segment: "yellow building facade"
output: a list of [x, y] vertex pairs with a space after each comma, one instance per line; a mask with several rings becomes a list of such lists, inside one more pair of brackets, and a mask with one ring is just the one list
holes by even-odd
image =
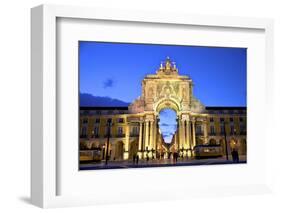
[[[141, 95], [127, 107], [80, 107], [80, 150], [87, 149], [101, 149], [103, 154], [108, 147], [108, 155], [111, 160], [127, 160], [132, 158], [137, 155], [142, 159], [148, 157], [152, 159], [167, 158], [169, 153], [176, 152], [181, 156], [189, 158], [194, 156], [195, 147], [208, 145], [221, 148], [223, 154], [230, 153], [232, 149], [237, 149], [240, 155], [246, 155], [246, 111], [246, 107], [211, 107], [205, 106], [197, 99], [193, 96], [193, 80], [187, 76], [180, 75], [176, 66], [168, 57], [164, 63], [161, 63], [159, 68], [155, 74], [148, 75], [143, 79]], [[166, 144], [163, 139], [159, 126], [159, 114], [161, 110], [169, 108], [175, 111], [177, 115], [177, 130], [173, 137], [171, 144]], [[84, 155], [81, 151], [79, 155]]]

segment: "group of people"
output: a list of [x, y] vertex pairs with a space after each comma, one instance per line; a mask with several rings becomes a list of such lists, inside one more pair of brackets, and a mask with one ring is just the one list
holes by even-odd
[[[180, 155], [176, 152], [171, 153], [173, 152], [169, 153], [169, 155], [168, 159], [171, 159], [171, 154], [173, 158], [172, 158], [174, 163], [176, 163], [178, 160], [179, 156]], [[138, 154], [134, 154], [133, 157], [133, 164], [138, 164], [139, 162], [139, 156]], [[149, 156], [147, 153], [145, 158], [147, 162], [150, 160]], [[153, 155], [152, 158], [153, 161], [155, 159]]]
[[[238, 150], [234, 149], [231, 152], [233, 162], [236, 163], [240, 162], [239, 161], [239, 155]], [[172, 152], [174, 153], [169, 153], [168, 158], [169, 159], [171, 158], [171, 154], [173, 158], [173, 162], [176, 163], [177, 163], [179, 155], [177, 152]], [[138, 164], [139, 162], [139, 156], [138, 154], [134, 154], [133, 157], [133, 164]], [[147, 153], [146, 158], [147, 163], [149, 161], [149, 157]], [[151, 158], [154, 159], [154, 156]]]
[[[134, 154], [133, 157], [133, 164], [138, 164], [139, 162], [139, 155], [138, 154]], [[149, 157], [147, 153], [146, 158], [147, 163], [149, 161]], [[154, 159], [154, 156], [152, 156], [152, 159]]]

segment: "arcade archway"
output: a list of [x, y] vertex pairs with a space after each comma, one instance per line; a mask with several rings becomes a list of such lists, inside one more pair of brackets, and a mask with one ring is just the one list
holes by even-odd
[[164, 142], [170, 144], [174, 138], [177, 131], [178, 124], [177, 121], [177, 114], [174, 110], [169, 108], [164, 108], [166, 109], [162, 109], [159, 113], [158, 120], [159, 129], [162, 136], [164, 140]]
[[129, 152], [129, 159], [133, 159], [133, 156], [137, 155], [138, 151], [138, 144], [136, 140], [135, 140], [131, 142], [130, 141]]
[[114, 159], [117, 160], [123, 160], [124, 146], [124, 145], [122, 141], [118, 141], [115, 145], [115, 152]]

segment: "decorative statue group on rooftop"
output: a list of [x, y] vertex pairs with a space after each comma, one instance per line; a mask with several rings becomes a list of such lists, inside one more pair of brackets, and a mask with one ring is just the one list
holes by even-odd
[[170, 58], [168, 57], [167, 57], [165, 62], [163, 66], [163, 62], [160, 63], [160, 67], [157, 73], [162, 74], [168, 75], [171, 74], [178, 74], [178, 70], [176, 66], [176, 63], [175, 62], [171, 62]]

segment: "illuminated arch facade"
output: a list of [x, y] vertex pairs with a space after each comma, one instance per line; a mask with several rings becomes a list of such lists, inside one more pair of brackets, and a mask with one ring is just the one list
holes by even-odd
[[[180, 75], [176, 66], [168, 57], [165, 62], [160, 64], [159, 68], [155, 74], [148, 75], [143, 79], [141, 95], [127, 107], [80, 107], [80, 143], [85, 143], [95, 147], [104, 147], [106, 143], [106, 124], [108, 119], [112, 120], [114, 124], [111, 129], [110, 145], [111, 149], [110, 159], [116, 159], [113, 153], [118, 153], [118, 159], [120, 159], [120, 152], [123, 151], [123, 160], [131, 159], [136, 154], [141, 158], [148, 156], [151, 158], [156, 158], [163, 157], [163, 153], [174, 152], [179, 152], [181, 156], [191, 157], [195, 145], [207, 144], [211, 141], [219, 144], [227, 138], [227, 141], [235, 141], [245, 154], [246, 134], [246, 107], [206, 107], [198, 100], [193, 95], [193, 80], [187, 76]], [[175, 110], [177, 114], [178, 128], [174, 136], [171, 144], [165, 144], [162, 136], [159, 131], [158, 121], [160, 110], [167, 108]], [[225, 123], [226, 134], [224, 134], [223, 123]], [[119, 144], [123, 142], [123, 147]], [[228, 149], [232, 149], [230, 145]]]

